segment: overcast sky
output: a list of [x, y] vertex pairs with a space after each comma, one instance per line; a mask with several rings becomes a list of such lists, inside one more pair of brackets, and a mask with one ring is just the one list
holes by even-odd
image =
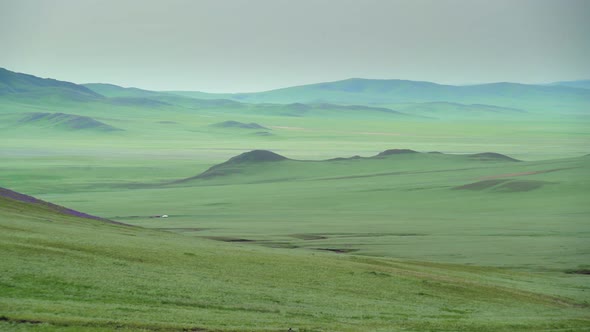
[[213, 92], [245, 92], [357, 77], [421, 80], [452, 84], [464, 84], [504, 81], [535, 83], [590, 78], [590, 1], [564, 0], [410, 0], [406, 1], [384, 0], [168, 0], [164, 1], [124, 0], [0, 0], [0, 66], [11, 70], [80, 83], [101, 82], [159, 90], [193, 90]]

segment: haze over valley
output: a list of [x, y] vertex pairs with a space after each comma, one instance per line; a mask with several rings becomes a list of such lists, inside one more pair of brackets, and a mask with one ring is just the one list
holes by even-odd
[[590, 193], [590, 98], [586, 1], [500, 1], [492, 3], [460, 1], [301, 1], [116, 2], [38, 1], [0, 1], [0, 39], [5, 47], [0, 62], [0, 331], [587, 331], [590, 327], [590, 234], [588, 197]]

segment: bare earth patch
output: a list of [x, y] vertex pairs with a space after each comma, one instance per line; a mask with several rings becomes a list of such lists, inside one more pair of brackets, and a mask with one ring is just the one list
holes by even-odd
[[324, 251], [328, 251], [336, 253], [342, 253], [340, 254], [346, 253], [350, 253], [359, 251], [359, 249], [343, 248], [317, 248], [316, 250]]
[[555, 184], [552, 182], [533, 180], [520, 180], [498, 179], [491, 179], [489, 180], [485, 180], [456, 187], [452, 188], [455, 190], [474, 190], [478, 191], [488, 189], [498, 192], [503, 192], [507, 193], [512, 192], [525, 192], [535, 190], [541, 188], [547, 184]]

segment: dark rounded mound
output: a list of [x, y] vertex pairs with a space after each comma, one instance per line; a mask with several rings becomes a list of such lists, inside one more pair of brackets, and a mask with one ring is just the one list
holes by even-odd
[[232, 164], [246, 162], [261, 162], [278, 161], [285, 160], [288, 158], [267, 150], [253, 150], [248, 152], [243, 153], [228, 160], [225, 164]]
[[472, 158], [485, 161], [509, 161], [516, 162], [521, 161], [502, 154], [491, 152], [484, 152], [486, 153], [481, 153], [469, 155], [470, 158]]
[[233, 157], [225, 162], [213, 166], [204, 172], [196, 176], [191, 177], [172, 182], [173, 183], [181, 183], [197, 179], [213, 178], [219, 176], [226, 176], [231, 174], [240, 173], [240, 167], [235, 165], [246, 163], [270, 162], [277, 161], [288, 160], [288, 158], [267, 150], [253, 150]]
[[245, 123], [229, 120], [231, 121], [226, 121], [219, 123], [211, 125], [213, 126], [223, 128], [232, 128], [251, 129], [269, 129], [256, 123]]
[[18, 121], [22, 124], [39, 125], [45, 127], [57, 127], [72, 130], [87, 130], [110, 131], [121, 131], [121, 129], [113, 127], [109, 125], [89, 117], [62, 113], [25, 113], [27, 114]]
[[259, 136], [273, 136], [275, 135], [269, 132], [261, 131], [263, 132], [258, 132], [254, 133], [254, 135]]
[[356, 156], [348, 157], [339, 157], [326, 160], [327, 161], [345, 161], [352, 160], [361, 159], [362, 157], [358, 155], [354, 155]]
[[378, 154], [376, 157], [379, 157], [391, 155], [404, 154], [418, 153], [418, 152], [413, 150], [407, 149], [388, 149]]

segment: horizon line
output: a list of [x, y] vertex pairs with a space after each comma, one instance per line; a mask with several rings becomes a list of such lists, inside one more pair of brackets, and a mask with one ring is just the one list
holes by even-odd
[[44, 77], [33, 74], [11, 70], [4, 67], [0, 67], [2, 69], [19, 74], [29, 75], [45, 79], [51, 79], [65, 82], [69, 82], [80, 85], [91, 84], [100, 84], [111, 85], [123, 88], [131, 88], [149, 91], [160, 92], [197, 92], [209, 94], [240, 94], [259, 93], [304, 86], [355, 80], [382, 81], [400, 81], [420, 83], [426, 83], [444, 86], [452, 86], [459, 87], [498, 84], [515, 84], [524, 85], [547, 86], [560, 83], [590, 81], [590, 78], [584, 78], [572, 80], [560, 80], [547, 82], [527, 83], [507, 81], [478, 82], [472, 83], [454, 84], [442, 83], [433, 81], [408, 79], [402, 78], [379, 78], [357, 77], [352, 77], [341, 79], [315, 82], [290, 85], [263, 90], [230, 92], [214, 92], [196, 89], [165, 89], [165, 90], [145, 88], [123, 84], [118, 84], [110, 82], [89, 82], [79, 83], [72, 80], [67, 80], [50, 77]]

